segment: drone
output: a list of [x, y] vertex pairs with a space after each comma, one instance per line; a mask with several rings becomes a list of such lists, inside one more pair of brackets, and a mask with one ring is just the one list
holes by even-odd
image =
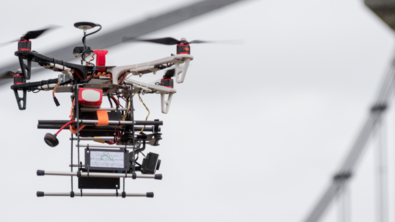
[[[157, 174], [160, 168], [161, 162], [159, 154], [151, 152], [144, 154], [148, 146], [159, 146], [159, 142], [162, 138], [161, 127], [164, 123], [158, 119], [148, 120], [150, 112], [140, 95], [152, 95], [159, 94], [161, 98], [161, 110], [163, 114], [168, 114], [173, 96], [177, 91], [174, 87], [174, 81], [179, 84], [183, 83], [190, 63], [193, 59], [190, 44], [203, 43], [208, 42], [197, 40], [188, 42], [185, 38], [178, 40], [173, 38], [143, 39], [124, 37], [123, 42], [141, 41], [169, 45], [176, 45], [177, 53], [165, 58], [137, 64], [118, 66], [106, 66], [106, 55], [109, 50], [99, 49], [91, 49], [86, 43], [87, 37], [101, 31], [102, 25], [90, 22], [78, 22], [73, 25], [83, 31], [82, 46], [76, 46], [73, 50], [73, 54], [81, 60], [81, 65], [62, 61], [44, 55], [32, 50], [32, 40], [37, 38], [52, 28], [33, 31], [29, 31], [18, 40], [11, 42], [18, 42], [18, 49], [14, 55], [18, 57], [20, 68], [17, 72], [10, 71], [2, 78], [13, 78], [14, 82], [11, 88], [14, 92], [19, 110], [26, 110], [28, 92], [52, 91], [54, 103], [59, 107], [60, 103], [55, 94], [60, 93], [71, 93], [71, 104], [70, 113], [64, 113], [68, 118], [57, 120], [38, 120], [38, 129], [58, 130], [56, 133], [45, 133], [44, 142], [51, 147], [56, 147], [59, 143], [57, 136], [62, 130], [70, 130], [71, 156], [70, 170], [64, 172], [41, 170], [37, 170], [37, 176], [67, 176], [71, 178], [71, 192], [56, 193], [37, 191], [37, 197], [54, 196], [84, 197], [88, 196], [117, 197], [154, 197], [154, 192], [138, 193], [130, 193], [125, 191], [125, 182], [126, 178], [137, 179], [149, 179], [162, 180], [162, 174]], [[30, 79], [33, 68], [31, 63], [37, 63], [39, 67], [51, 70], [59, 73], [57, 78], [32, 82], [26, 82]], [[136, 80], [131, 77], [153, 74], [162, 70], [166, 71], [160, 82], [153, 84]], [[135, 111], [133, 98], [138, 97], [148, 113], [146, 120], [135, 120], [134, 115]], [[85, 190], [114, 190], [109, 193], [90, 193]], [[76, 176], [78, 180], [78, 188], [80, 192], [74, 192], [73, 180]], [[77, 149], [77, 163], [74, 163], [74, 149]], [[84, 149], [84, 160], [80, 155], [80, 149]], [[105, 107], [104, 100], [108, 100], [109, 107]], [[94, 31], [87, 33], [88, 29]]]

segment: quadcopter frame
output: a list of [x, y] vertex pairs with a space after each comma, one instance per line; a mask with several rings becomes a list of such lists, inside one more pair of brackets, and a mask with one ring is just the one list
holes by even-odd
[[[43, 139], [48, 145], [55, 148], [59, 143], [57, 136], [63, 129], [71, 131], [71, 155], [70, 172], [62, 172], [38, 170], [36, 175], [41, 176], [55, 175], [71, 177], [71, 193], [52, 193], [37, 191], [37, 197], [52, 196], [120, 196], [124, 197], [128, 196], [153, 197], [153, 192], [141, 193], [125, 193], [125, 178], [140, 179], [151, 179], [162, 180], [162, 175], [156, 173], [160, 166], [159, 154], [149, 152], [140, 165], [137, 161], [140, 153], [145, 150], [147, 145], [158, 146], [162, 136], [160, 127], [164, 123], [157, 119], [153, 121], [145, 120], [138, 121], [134, 119], [134, 111], [133, 97], [138, 93], [139, 99], [150, 113], [139, 94], [161, 94], [161, 105], [162, 113], [168, 114], [173, 95], [177, 92], [173, 87], [172, 77], [175, 76], [176, 82], [180, 84], [184, 81], [190, 61], [193, 60], [193, 56], [189, 55], [189, 45], [177, 46], [178, 54], [149, 62], [122, 66], [105, 66], [105, 55], [109, 52], [105, 50], [91, 50], [85, 43], [86, 36], [96, 33], [102, 28], [99, 24], [85, 22], [75, 23], [77, 28], [84, 29], [83, 47], [74, 48], [74, 54], [82, 58], [81, 65], [66, 62], [52, 58], [31, 50], [31, 41], [22, 38], [18, 43], [19, 47], [15, 54], [18, 58], [21, 69], [14, 76], [14, 83], [11, 87], [14, 92], [20, 110], [26, 109], [26, 100], [28, 91], [52, 90], [55, 104], [59, 106], [59, 101], [55, 98], [55, 93], [72, 93], [73, 104], [71, 109], [70, 120], [38, 120], [38, 129], [59, 129], [56, 134], [47, 133]], [[33, 82], [25, 82], [31, 78], [32, 62], [36, 62], [44, 68], [60, 72], [58, 78]], [[146, 74], [153, 73], [175, 65], [175, 72], [166, 73], [159, 86], [125, 77], [129, 75], [141, 77]], [[115, 189], [116, 193], [85, 193], [82, 189]], [[85, 61], [85, 56], [93, 52], [97, 55], [96, 66], [89, 62]], [[80, 195], [74, 194], [73, 177], [77, 177]], [[104, 96], [108, 97], [111, 108], [100, 107]], [[81, 148], [85, 148], [85, 165], [81, 162], [80, 154]], [[86, 29], [94, 28], [96, 25], [101, 28], [86, 35]], [[73, 163], [74, 148], [77, 148], [77, 164]], [[80, 142], [93, 142], [106, 143], [107, 145], [84, 144]], [[117, 192], [121, 187], [121, 177], [123, 181], [123, 190], [121, 195]], [[120, 98], [125, 101], [125, 107], [120, 107], [121, 102]], [[23, 92], [22, 96], [18, 95], [21, 90]], [[113, 108], [112, 100], [115, 104], [115, 108]], [[73, 168], [78, 168], [75, 173]], [[138, 170], [142, 174], [136, 174]]]

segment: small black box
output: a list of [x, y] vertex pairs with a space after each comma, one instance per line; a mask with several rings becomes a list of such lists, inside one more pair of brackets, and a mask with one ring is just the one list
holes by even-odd
[[146, 158], [143, 159], [141, 168], [141, 172], [144, 174], [153, 174], [156, 172], [157, 166], [159, 159], [159, 154], [152, 153], [148, 153]]

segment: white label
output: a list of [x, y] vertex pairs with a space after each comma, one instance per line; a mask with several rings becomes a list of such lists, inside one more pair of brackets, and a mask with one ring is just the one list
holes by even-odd
[[101, 96], [100, 92], [93, 90], [92, 90], [87, 89], [83, 90], [81, 95], [83, 100], [90, 102], [94, 102], [99, 101]]
[[122, 152], [101, 151], [90, 151], [90, 167], [94, 167], [113, 168], [124, 168], [124, 153]]

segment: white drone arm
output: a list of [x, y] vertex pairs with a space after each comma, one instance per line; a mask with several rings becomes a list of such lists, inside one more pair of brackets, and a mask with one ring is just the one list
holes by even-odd
[[175, 63], [175, 67], [176, 81], [178, 83], [183, 83], [189, 64], [190, 60], [189, 59], [185, 61], [185, 64], [181, 70], [179, 64], [181, 63]]
[[[125, 83], [133, 85], [134, 88], [140, 89], [144, 91], [151, 92], [156, 92], [160, 94], [161, 94], [161, 103], [162, 113], [166, 114], [168, 113], [172, 98], [173, 94], [177, 92], [174, 88], [170, 88], [160, 85], [155, 85], [131, 79], [127, 79], [126, 81], [125, 79]], [[167, 99], [166, 98], [166, 94], [168, 94]]]
[[[166, 65], [169, 63], [174, 63], [176, 67], [176, 79], [177, 83], [181, 83], [184, 81], [185, 77], [188, 67], [190, 61], [193, 60], [193, 56], [185, 54], [176, 55], [157, 60], [148, 62], [131, 65], [112, 67], [107, 70], [112, 73], [113, 81], [114, 86], [119, 84], [118, 78], [126, 72], [130, 72], [134, 75], [139, 75], [157, 71], [161, 70], [155, 66], [162, 65]], [[181, 69], [179, 65], [185, 62], [185, 66]]]

